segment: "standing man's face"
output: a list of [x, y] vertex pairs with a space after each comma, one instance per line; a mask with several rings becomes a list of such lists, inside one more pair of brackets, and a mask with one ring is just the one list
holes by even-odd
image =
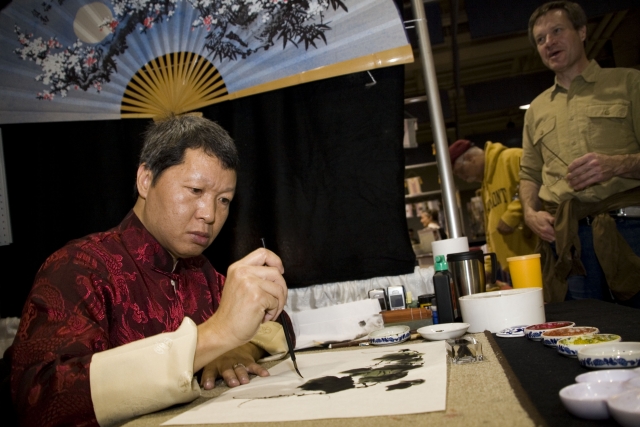
[[550, 69], [556, 73], [563, 73], [572, 69], [585, 55], [583, 43], [586, 38], [586, 27], [575, 30], [563, 9], [554, 9], [539, 18], [538, 18], [533, 28], [533, 34], [537, 49], [544, 64]]
[[200, 255], [215, 239], [227, 218], [230, 204], [235, 192], [236, 182], [236, 171], [224, 168], [218, 159], [207, 154], [201, 149], [186, 149], [183, 163], [170, 167], [163, 172], [152, 187], [152, 173], [143, 165], [139, 167], [137, 181], [140, 197], [145, 202], [136, 204], [134, 210], [146, 228], [174, 258], [185, 258]]

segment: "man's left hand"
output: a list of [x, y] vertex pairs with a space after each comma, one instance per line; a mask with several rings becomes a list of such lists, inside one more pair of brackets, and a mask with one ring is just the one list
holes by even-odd
[[263, 377], [269, 376], [269, 372], [266, 369], [256, 362], [262, 355], [263, 351], [252, 343], [248, 343], [222, 355], [204, 367], [201, 379], [201, 386], [206, 390], [215, 388], [215, 381], [218, 377], [222, 377], [228, 387], [235, 387], [240, 385], [250, 383], [249, 374], [254, 374]]
[[591, 185], [606, 181], [617, 175], [616, 170], [620, 162], [616, 162], [613, 157], [593, 152], [583, 155], [569, 164], [566, 179], [568, 183], [574, 190], [579, 191], [584, 189]]
[[497, 227], [497, 231], [501, 234], [503, 235], [507, 235], [513, 233], [515, 230], [515, 228], [510, 226], [504, 222], [505, 221], [500, 220]]

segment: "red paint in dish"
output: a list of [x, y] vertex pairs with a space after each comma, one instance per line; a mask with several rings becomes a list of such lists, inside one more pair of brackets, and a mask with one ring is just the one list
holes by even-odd
[[573, 327], [571, 328], [565, 328], [552, 330], [544, 333], [543, 335], [544, 337], [571, 336], [576, 336], [584, 334], [593, 334], [598, 332], [598, 329], [594, 327]]
[[560, 322], [548, 322], [540, 324], [529, 326], [525, 329], [532, 330], [544, 330], [562, 328], [566, 327], [571, 326], [575, 323], [572, 322], [564, 321]]

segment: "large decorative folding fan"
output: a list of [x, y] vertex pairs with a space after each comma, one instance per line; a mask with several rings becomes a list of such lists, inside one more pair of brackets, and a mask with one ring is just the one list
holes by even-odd
[[19, 0], [15, 0], [0, 12], [0, 123], [91, 120], [133, 117], [154, 117], [191, 111], [214, 103], [319, 79], [413, 61], [411, 48], [407, 41], [402, 22], [393, 0]]

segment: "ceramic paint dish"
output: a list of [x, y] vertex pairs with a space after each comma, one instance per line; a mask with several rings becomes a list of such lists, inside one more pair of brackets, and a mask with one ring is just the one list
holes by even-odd
[[527, 325], [517, 325], [519, 326], [514, 326], [507, 328], [504, 329], [497, 333], [496, 332], [496, 336], [504, 338], [523, 337], [525, 336], [525, 332], [524, 332]]
[[576, 376], [576, 382], [598, 383], [603, 382], [616, 382], [625, 383], [632, 379], [640, 379], [639, 375], [631, 370], [620, 370], [617, 369], [613, 370], [606, 370], [592, 371]]
[[622, 372], [630, 374], [636, 374], [627, 380], [623, 382], [623, 388], [630, 390], [640, 390], [640, 374], [639, 374], [633, 370], [608, 370], [606, 371], [592, 371], [592, 373], [601, 372]]
[[627, 391], [608, 398], [607, 403], [610, 413], [617, 422], [624, 427], [637, 427], [640, 423], [640, 390], [629, 390]]
[[585, 347], [593, 345], [597, 345], [605, 343], [617, 342], [621, 340], [620, 335], [610, 334], [596, 334], [590, 335], [578, 336], [560, 339], [557, 343], [557, 350], [560, 354], [571, 357], [577, 357], [578, 350]]
[[576, 327], [561, 328], [544, 332], [541, 337], [544, 345], [552, 347], [556, 347], [558, 341], [564, 338], [570, 337], [574, 337], [584, 335], [593, 335], [599, 332], [598, 328], [585, 326]]
[[547, 331], [560, 328], [572, 327], [576, 323], [568, 321], [559, 321], [555, 322], [549, 322], [527, 326], [524, 331], [526, 337], [533, 340], [538, 341], [542, 339], [542, 334]]
[[638, 375], [630, 369], [606, 369], [603, 371], [593, 371], [578, 375], [576, 378], [576, 382], [583, 383], [612, 383], [616, 382], [624, 384], [635, 378], [638, 378]]
[[404, 325], [394, 326], [386, 327], [382, 329], [369, 333], [369, 340], [370, 344], [375, 345], [391, 345], [401, 343], [409, 339], [410, 335], [410, 330], [409, 326]]
[[465, 334], [470, 325], [467, 323], [449, 323], [445, 324], [439, 324], [426, 326], [416, 330], [423, 338], [430, 340], [442, 340], [458, 338]]
[[574, 415], [581, 418], [596, 420], [603, 420], [609, 418], [609, 410], [607, 404], [607, 399], [623, 391], [621, 383], [575, 383], [560, 390], [559, 395], [565, 408]]
[[602, 344], [594, 346], [590, 346], [583, 348], [578, 351], [578, 358], [581, 365], [588, 368], [601, 369], [624, 368], [634, 368], [640, 366], [640, 342], [617, 342], [609, 344]]

